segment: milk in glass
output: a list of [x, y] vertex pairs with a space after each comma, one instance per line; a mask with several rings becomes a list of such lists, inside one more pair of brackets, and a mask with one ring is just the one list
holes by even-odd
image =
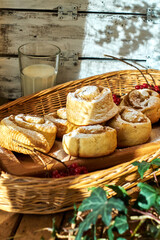
[[22, 89], [24, 97], [25, 96], [42, 90], [53, 86], [55, 81], [56, 76], [56, 72], [53, 66], [45, 64], [34, 64], [24, 68], [21, 73], [22, 85]]

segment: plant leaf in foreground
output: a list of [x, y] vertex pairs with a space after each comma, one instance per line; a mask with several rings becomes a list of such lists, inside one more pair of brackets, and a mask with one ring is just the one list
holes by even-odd
[[117, 229], [119, 233], [119, 234], [123, 234], [127, 229], [128, 231], [129, 226], [128, 225], [128, 221], [126, 216], [124, 215], [119, 215], [121, 216], [117, 216], [115, 219], [115, 224], [114, 225]]
[[139, 173], [141, 178], [143, 179], [143, 176], [146, 171], [150, 168], [151, 165], [152, 164], [145, 161], [140, 162], [136, 161], [132, 163], [134, 166], [138, 166], [138, 173]]
[[110, 188], [117, 193], [116, 198], [119, 198], [124, 201], [127, 206], [129, 204], [129, 200], [130, 198], [127, 192], [123, 187], [114, 185], [105, 185], [109, 188]]
[[156, 165], [160, 167], [160, 158], [157, 158], [153, 159], [151, 163]]
[[143, 183], [139, 183], [138, 186], [140, 188], [140, 192], [139, 196], [137, 200], [138, 200], [138, 206], [139, 206], [144, 209], [148, 210], [151, 206], [155, 206], [156, 204], [156, 200], [159, 199], [160, 194], [159, 193], [159, 189], [156, 189], [149, 185], [150, 184]]
[[92, 210], [90, 209], [94, 210], [99, 209], [100, 206], [101, 208], [101, 204], [104, 204], [107, 200], [106, 193], [102, 188], [98, 187], [99, 188], [94, 189], [91, 194], [89, 198], [84, 199], [78, 210], [79, 211]]
[[83, 235], [84, 232], [88, 230], [91, 226], [92, 224], [96, 224], [96, 222], [98, 218], [98, 216], [102, 216], [102, 220], [106, 226], [109, 226], [110, 223], [112, 218], [111, 214], [113, 209], [117, 209], [117, 210], [122, 212], [127, 213], [127, 209], [122, 201], [113, 197], [109, 199], [107, 199], [105, 191], [101, 188], [99, 187], [92, 192], [90, 197], [84, 200], [79, 208], [79, 211], [92, 210], [87, 216], [84, 221], [80, 223], [78, 233], [76, 237], [76, 240], [80, 240]]

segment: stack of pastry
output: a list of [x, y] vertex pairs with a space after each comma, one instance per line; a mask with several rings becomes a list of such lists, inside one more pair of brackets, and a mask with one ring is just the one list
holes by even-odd
[[0, 146], [4, 147], [11, 150], [28, 154], [30, 152], [26, 149], [19, 146], [18, 142], [25, 146], [30, 146], [45, 153], [49, 152], [53, 145], [56, 137], [62, 140], [62, 145], [65, 152], [71, 156], [82, 157], [97, 157], [110, 154], [115, 151], [116, 147], [126, 147], [144, 143], [149, 139], [152, 127], [152, 124], [159, 120], [160, 116], [160, 98], [158, 93], [148, 89], [130, 91], [129, 93], [124, 96], [119, 107], [114, 103], [110, 89], [99, 86], [86, 86], [78, 89], [74, 92], [70, 92], [67, 96], [66, 107], [59, 109], [55, 112], [48, 114], [43, 117], [20, 114], [14, 116], [12, 115], [2, 120], [0, 126], [1, 135], [0, 136]]
[[62, 145], [65, 152], [73, 156], [86, 157], [96, 157], [106, 155], [112, 152], [116, 149], [117, 145], [117, 139], [116, 130], [109, 127], [104, 126], [105, 122], [115, 116], [118, 112], [118, 108], [113, 101], [112, 94], [110, 89], [102, 87], [94, 86], [86, 86], [78, 89], [74, 92], [70, 92], [67, 96], [66, 108], [60, 109], [56, 112], [45, 115], [45, 119], [55, 122], [54, 123], [57, 127], [57, 137], [62, 139]]

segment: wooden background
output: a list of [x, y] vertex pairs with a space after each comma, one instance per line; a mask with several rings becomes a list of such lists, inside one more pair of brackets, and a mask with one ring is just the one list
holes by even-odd
[[[79, 79], [111, 71], [127, 69], [133, 68], [121, 62], [105, 58], [103, 54], [108, 54], [117, 57], [121, 57], [132, 63], [136, 62], [146, 66], [146, 62], [147, 56], [151, 56], [153, 49], [160, 44], [160, 23], [156, 23], [147, 20], [147, 12], [150, 7], [154, 9], [160, 7], [159, 0], [132, 0], [128, 1], [124, 0], [61, 0], [58, 1], [52, 0], [43, 1], [45, 0], [0, 0], [0, 96], [9, 99], [15, 99], [21, 96], [21, 89], [19, 73], [19, 67], [17, 51], [19, 46], [27, 42], [39, 40], [49, 41], [59, 46], [66, 58], [66, 61], [61, 61], [61, 64], [57, 80], [57, 84], [63, 83], [67, 81]], [[69, 16], [65, 16], [60, 20], [58, 12], [59, 5], [66, 10], [77, 9], [77, 15], [76, 20]], [[75, 60], [71, 57], [74, 56]]]

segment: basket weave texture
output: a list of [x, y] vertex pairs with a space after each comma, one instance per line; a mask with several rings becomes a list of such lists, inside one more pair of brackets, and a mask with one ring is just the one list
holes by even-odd
[[[130, 194], [134, 193], [136, 185], [140, 181], [146, 181], [153, 178], [153, 170], [148, 170], [145, 174], [143, 179], [141, 179], [137, 171], [137, 167], [131, 164], [136, 160], [149, 162], [156, 157], [160, 157], [160, 149], [158, 151], [133, 160], [113, 167], [77, 176], [70, 176], [63, 178], [54, 179], [48, 178], [26, 177], [20, 177], [5, 173], [2, 170], [0, 177], [0, 209], [10, 212], [26, 213], [33, 214], [47, 214], [60, 212], [74, 208], [73, 207], [74, 203], [78, 204], [82, 202], [82, 200], [90, 195], [90, 188], [99, 186], [106, 189], [105, 184], [115, 184], [124, 187]], [[68, 93], [74, 91], [76, 89], [86, 85], [99, 85], [109, 87], [114, 94], [122, 95], [133, 89], [135, 85], [145, 83], [147, 78], [148, 83], [159, 85], [160, 83], [160, 71], [156, 70], [141, 70], [145, 76], [146, 80], [138, 70], [125, 70], [121, 71], [117, 71], [65, 83], [42, 91], [33, 95], [23, 97], [4, 105], [0, 106], [0, 119], [1, 119], [12, 114], [26, 113], [40, 115], [48, 114], [66, 105], [66, 98]], [[112, 189], [107, 189], [110, 194], [110, 197], [115, 194]], [[160, 170], [155, 173], [160, 176]]]

